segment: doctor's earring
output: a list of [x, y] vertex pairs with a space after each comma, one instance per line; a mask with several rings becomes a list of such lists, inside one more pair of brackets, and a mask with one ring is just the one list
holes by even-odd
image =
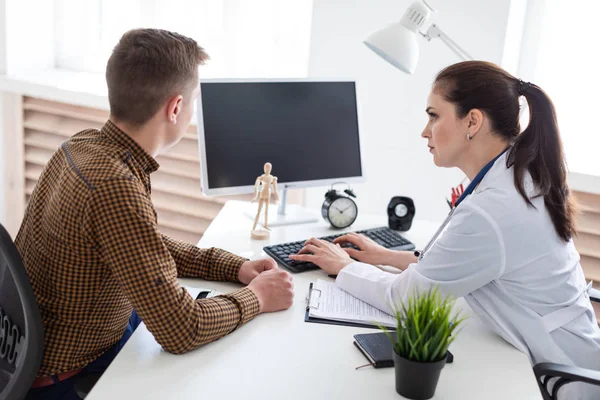
[[466, 136], [467, 140], [471, 140], [471, 136], [469, 132]]

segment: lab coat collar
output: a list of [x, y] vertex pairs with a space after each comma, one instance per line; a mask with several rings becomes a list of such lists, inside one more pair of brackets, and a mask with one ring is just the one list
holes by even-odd
[[512, 175], [513, 166], [507, 167], [507, 158], [509, 153], [512, 149], [508, 149], [496, 160], [491, 168], [478, 185], [473, 192], [474, 194], [482, 191], [488, 189], [501, 185], [501, 177], [509, 174]]

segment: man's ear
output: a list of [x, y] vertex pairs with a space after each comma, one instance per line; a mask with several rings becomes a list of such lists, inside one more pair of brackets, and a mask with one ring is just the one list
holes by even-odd
[[167, 105], [167, 119], [173, 124], [177, 123], [177, 117], [181, 111], [183, 98], [181, 94], [170, 98]]
[[477, 134], [483, 125], [484, 121], [484, 114], [478, 109], [471, 109], [465, 118], [467, 119], [467, 126], [468, 132], [472, 138]]

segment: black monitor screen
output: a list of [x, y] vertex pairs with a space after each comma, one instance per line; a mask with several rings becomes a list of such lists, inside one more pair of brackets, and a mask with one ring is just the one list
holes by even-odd
[[226, 188], [253, 185], [257, 176], [262, 174], [265, 162], [271, 162], [273, 166], [272, 174], [278, 177], [280, 183], [320, 180], [362, 176], [360, 153], [355, 82], [316, 82], [201, 82], [201, 96], [204, 136], [209, 189]]

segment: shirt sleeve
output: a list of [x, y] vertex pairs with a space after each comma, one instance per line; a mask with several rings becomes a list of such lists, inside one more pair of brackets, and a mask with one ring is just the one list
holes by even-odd
[[192, 244], [174, 239], [166, 235], [162, 234], [162, 239], [168, 250], [174, 260], [177, 267], [177, 272], [180, 277], [189, 277], [200, 278], [208, 280], [222, 281], [239, 282], [239, 270], [241, 266], [247, 259], [238, 256], [221, 249], [215, 248], [201, 249]]
[[[133, 306], [157, 341], [166, 351], [177, 354], [186, 352], [226, 335], [258, 314], [260, 305], [253, 292], [246, 288], [221, 296], [195, 301], [178, 282], [175, 262], [157, 228], [153, 206], [144, 189], [130, 179], [112, 179], [96, 187], [88, 204], [86, 219], [98, 248], [100, 257], [110, 270]], [[207, 257], [206, 263], [216, 258]]]
[[490, 215], [476, 205], [463, 203], [456, 211], [444, 232], [419, 262], [408, 266], [401, 274], [390, 274], [368, 264], [355, 262], [340, 271], [336, 280], [337, 285], [349, 293], [390, 314], [415, 291], [425, 291], [434, 286], [438, 286], [443, 295], [449, 295], [455, 298], [464, 296], [478, 289], [501, 276], [505, 268], [505, 249], [500, 229]]

